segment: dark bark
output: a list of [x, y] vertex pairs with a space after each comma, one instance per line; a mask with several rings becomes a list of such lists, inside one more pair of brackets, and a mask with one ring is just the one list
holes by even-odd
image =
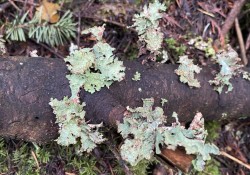
[[[232, 92], [219, 94], [213, 90], [213, 87], [209, 85], [208, 81], [213, 79], [213, 69], [209, 67], [203, 67], [202, 71], [197, 77], [201, 83], [201, 88], [197, 89], [191, 89], [185, 84], [179, 82], [178, 77], [174, 72], [176, 65], [165, 65], [152, 63], [148, 65], [142, 65], [135, 61], [129, 61], [124, 63], [126, 67], [126, 77], [123, 81], [114, 83], [109, 89], [104, 88], [99, 92], [92, 94], [87, 93], [82, 90], [80, 94], [81, 99], [86, 102], [86, 118], [92, 122], [103, 122], [109, 125], [114, 125], [116, 120], [121, 120], [125, 111], [127, 106], [133, 107], [142, 106], [142, 98], [154, 97], [155, 101], [155, 105], [160, 106], [161, 97], [170, 100], [164, 107], [165, 114], [170, 117], [175, 110], [179, 115], [180, 122], [190, 122], [197, 111], [201, 111], [206, 120], [218, 120], [222, 119], [222, 113], [227, 113], [228, 119], [232, 118], [236, 119], [240, 117], [249, 116], [250, 112], [249, 104], [250, 102], [250, 83], [241, 78], [235, 78], [233, 81], [234, 88]], [[60, 59], [34, 58], [0, 58], [0, 135], [15, 138], [39, 142], [45, 142], [57, 138], [57, 126], [55, 123], [55, 117], [49, 104], [50, 98], [54, 98], [61, 99], [65, 96], [70, 96], [69, 84], [65, 76], [68, 72], [64, 62]], [[141, 72], [141, 80], [136, 82], [131, 80], [136, 71]], [[141, 92], [137, 89], [142, 88]], [[173, 120], [169, 117], [169, 121]]]

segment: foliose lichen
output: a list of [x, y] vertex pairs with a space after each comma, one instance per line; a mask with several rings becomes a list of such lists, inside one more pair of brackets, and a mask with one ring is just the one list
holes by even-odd
[[134, 81], [139, 81], [141, 77], [141, 75], [137, 70], [136, 73], [135, 73], [133, 78], [131, 79]]
[[246, 79], [246, 80], [250, 81], [250, 73], [245, 71], [242, 73], [244, 79]]
[[148, 50], [155, 55], [158, 55], [160, 52], [161, 46], [163, 39], [163, 34], [160, 30], [159, 25], [159, 21], [162, 17], [162, 15], [161, 11], [165, 11], [167, 7], [163, 4], [159, 3], [159, 1], [157, 0], [153, 3], [151, 3], [147, 6], [144, 6], [143, 10], [144, 11], [139, 14], [134, 15], [133, 19], [134, 23], [132, 27], [135, 27], [136, 31], [138, 32], [139, 40], [143, 46], [146, 46], [147, 50]]
[[208, 57], [215, 58], [216, 54], [216, 53], [212, 45], [213, 40], [210, 38], [209, 37], [207, 41], [204, 41], [202, 37], [199, 36], [199, 37], [194, 38], [190, 40], [188, 44], [190, 45], [194, 45], [195, 48], [205, 52], [205, 56]]
[[161, 104], [163, 108], [164, 104], [168, 102], [168, 100], [164, 98], [161, 98]]
[[82, 33], [85, 34], [90, 33], [96, 38], [97, 42], [92, 48], [85, 48], [78, 50], [73, 51], [66, 59], [65, 57], [65, 62], [69, 63], [68, 68], [72, 74], [67, 76], [70, 82], [71, 91], [73, 92], [72, 95], [78, 95], [74, 92], [78, 92], [82, 86], [87, 92], [93, 93], [100, 90], [104, 86], [108, 87], [115, 81], [121, 81], [125, 76], [125, 67], [123, 66], [123, 62], [118, 60], [113, 54], [114, 49], [101, 38], [105, 29], [103, 25], [102, 27], [94, 27], [83, 31]]
[[56, 116], [56, 123], [58, 123], [59, 127], [59, 136], [56, 140], [58, 144], [65, 146], [68, 146], [72, 144], [76, 144], [77, 143], [77, 139], [80, 139], [81, 144], [81, 148], [77, 151], [81, 152], [85, 151], [89, 152], [93, 150], [96, 146], [96, 144], [100, 144], [101, 143], [105, 140], [102, 134], [97, 130], [103, 125], [101, 124], [95, 125], [89, 124], [86, 122], [84, 117], [86, 112], [82, 109], [85, 105], [85, 103], [79, 104], [78, 102], [68, 98], [69, 97], [64, 97], [64, 99], [60, 101], [56, 99], [51, 99], [51, 102], [49, 103], [53, 109], [53, 111]]
[[56, 143], [66, 146], [77, 143], [77, 140], [80, 140], [81, 144], [80, 152], [84, 151], [91, 152], [96, 146], [104, 141], [103, 135], [98, 130], [103, 124], [88, 124], [85, 120], [85, 112], [83, 109], [85, 103], [80, 104], [80, 102], [78, 94], [81, 87], [83, 86], [85, 90], [91, 93], [98, 91], [105, 86], [109, 87], [113, 81], [121, 81], [125, 75], [124, 71], [125, 69], [122, 62], [117, 59], [113, 54], [113, 48], [102, 40], [102, 36], [104, 31], [104, 26], [100, 27], [95, 27], [82, 31], [85, 34], [90, 32], [96, 38], [97, 42], [92, 48], [85, 48], [78, 50], [74, 45], [71, 49], [70, 55], [65, 59], [69, 70], [71, 74], [66, 76], [69, 81], [72, 94], [70, 98], [65, 97], [61, 100], [51, 99], [50, 104], [56, 117], [56, 122], [59, 126], [59, 136]]
[[237, 75], [241, 70], [239, 69], [243, 67], [242, 63], [241, 65], [240, 63], [241, 59], [238, 56], [237, 52], [229, 45], [227, 45], [227, 48], [218, 52], [216, 55], [216, 62], [221, 66], [220, 71], [216, 76], [214, 80], [210, 80], [209, 82], [210, 84], [216, 86], [213, 88], [221, 94], [224, 87], [225, 86], [227, 86], [227, 90], [226, 93], [232, 91], [233, 87], [230, 81], [233, 76]]
[[199, 66], [193, 64], [193, 60], [190, 59], [189, 60], [187, 55], [184, 55], [179, 57], [179, 61], [178, 61], [180, 64], [177, 70], [175, 70], [175, 73], [180, 76], [180, 81], [184, 83], [186, 83], [191, 87], [195, 87], [199, 88], [200, 86], [200, 84], [198, 80], [194, 78], [194, 74], [196, 73], [200, 73], [201, 69]]
[[205, 161], [211, 159], [210, 154], [219, 154], [219, 149], [215, 145], [211, 144], [206, 144], [205, 140], [207, 133], [204, 127], [204, 120], [201, 113], [197, 113], [189, 128], [187, 129], [179, 123], [177, 114], [173, 112], [173, 117], [177, 118], [176, 119], [176, 123], [172, 123], [172, 126], [165, 126], [166, 122], [166, 117], [162, 108], [160, 107], [155, 107], [153, 110], [154, 98], [143, 99], [143, 106], [132, 109], [128, 108], [128, 113], [123, 120], [123, 123], [118, 122], [118, 131], [122, 136], [125, 140], [123, 145], [121, 147], [121, 155], [124, 160], [128, 161], [131, 165], [135, 165], [139, 162], [144, 159], [151, 159], [154, 154], [154, 150], [156, 150], [156, 154], [160, 154], [161, 152], [159, 145], [163, 145], [167, 146], [167, 148], [175, 150], [177, 146], [181, 146], [185, 148], [187, 154], [192, 154], [196, 155], [196, 159], [193, 162], [195, 168], [200, 171], [204, 168]]

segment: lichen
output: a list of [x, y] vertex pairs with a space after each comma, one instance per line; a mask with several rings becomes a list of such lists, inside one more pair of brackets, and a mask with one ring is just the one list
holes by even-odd
[[164, 98], [161, 98], [161, 104], [163, 108], [164, 104], [168, 102], [168, 100]]
[[6, 49], [5, 42], [7, 42], [3, 39], [3, 35], [0, 35], [0, 55], [4, 55], [6, 53]]
[[195, 154], [197, 157], [193, 163], [195, 168], [200, 171], [204, 168], [205, 161], [211, 159], [210, 154], [219, 154], [218, 148], [214, 145], [205, 143], [205, 139], [207, 134], [206, 130], [204, 128], [204, 120], [202, 117], [201, 113], [197, 113], [188, 129], [180, 125], [177, 114], [173, 112], [173, 117], [177, 118], [176, 119], [176, 123], [172, 123], [172, 126], [165, 126], [166, 122], [166, 117], [162, 108], [160, 107], [155, 107], [153, 110], [154, 98], [143, 99], [143, 106], [132, 109], [128, 107], [128, 113], [123, 120], [123, 123], [118, 122], [118, 131], [122, 136], [125, 140], [123, 145], [121, 147], [121, 155], [124, 160], [128, 161], [131, 165], [135, 165], [144, 159], [148, 159], [148, 160], [152, 158], [155, 150], [156, 154], [160, 154], [161, 152], [160, 145], [164, 145], [168, 147], [167, 148], [175, 150], [177, 146], [181, 146], [185, 148], [187, 154]]
[[137, 70], [136, 73], [135, 73], [133, 78], [131, 79], [134, 81], [139, 81], [141, 77], [141, 75]]
[[100, 27], [94, 27], [83, 31], [84, 34], [91, 33], [96, 37], [97, 43], [91, 48], [85, 48], [78, 50], [73, 45], [70, 51], [70, 55], [65, 60], [71, 74], [70, 74], [65, 77], [69, 80], [71, 91], [71, 98], [65, 97], [60, 101], [56, 99], [51, 99], [50, 104], [56, 117], [56, 122], [59, 126], [59, 138], [56, 140], [58, 144], [66, 146], [77, 143], [78, 139], [81, 144], [80, 152], [86, 151], [89, 152], [93, 150], [96, 146], [104, 141], [103, 135], [98, 130], [103, 124], [90, 124], [85, 121], [85, 112], [83, 109], [85, 103], [80, 104], [80, 102], [78, 94], [81, 87], [83, 86], [85, 90], [91, 93], [98, 91], [105, 86], [109, 87], [113, 81], [121, 81], [125, 76], [123, 63], [116, 58], [113, 54], [114, 48], [113, 48], [102, 40], [102, 36], [104, 31], [104, 26]]
[[227, 90], [226, 93], [232, 91], [233, 87], [230, 81], [232, 77], [236, 75], [240, 72], [240, 68], [241, 68], [244, 66], [240, 64], [239, 63], [241, 59], [238, 56], [237, 52], [229, 45], [227, 45], [227, 48], [223, 50], [222, 50], [216, 54], [216, 62], [221, 66], [220, 71], [216, 76], [214, 80], [210, 80], [209, 82], [210, 84], [216, 86], [213, 88], [221, 94], [224, 87], [225, 86], [227, 86]]
[[65, 62], [69, 63], [68, 68], [72, 74], [67, 76], [69, 80], [72, 93], [72, 98], [77, 98], [77, 93], [82, 86], [86, 91], [92, 93], [99, 91], [103, 87], [108, 87], [115, 81], [122, 81], [125, 75], [124, 70], [125, 72], [125, 67], [123, 66], [123, 62], [118, 60], [113, 54], [114, 49], [109, 44], [105, 43], [102, 37], [104, 30], [104, 26], [101, 27], [95, 27], [82, 31], [83, 34], [91, 33], [97, 39], [97, 43], [91, 48], [85, 48], [78, 50], [74, 50], [66, 59], [65, 57]]
[[159, 25], [159, 21], [162, 17], [162, 15], [161, 11], [165, 11], [166, 9], [165, 5], [158, 2], [160, 1], [156, 0], [154, 3], [150, 3], [148, 6], [144, 6], [143, 10], [144, 11], [139, 14], [134, 15], [133, 19], [134, 23], [132, 27], [135, 27], [136, 31], [137, 31], [139, 36], [139, 40], [143, 46], [144, 47], [145, 45], [147, 50], [148, 50], [155, 55], [158, 55], [160, 52], [161, 46], [163, 39], [163, 34], [160, 30]]
[[175, 73], [180, 76], [180, 81], [184, 83], [186, 83], [191, 87], [195, 87], [199, 88], [200, 86], [200, 84], [198, 80], [194, 78], [194, 74], [196, 73], [200, 73], [201, 69], [199, 66], [193, 64], [193, 60], [187, 58], [189, 57], [185, 55], [186, 56], [180, 56], [179, 61], [178, 61], [180, 64], [177, 70], [175, 70]]
[[195, 38], [190, 40], [188, 44], [190, 45], [194, 45], [195, 48], [205, 52], [205, 56], [208, 57], [215, 58], [216, 54], [216, 53], [212, 45], [213, 40], [210, 38], [209, 37], [207, 41], [204, 41], [202, 37], [197, 37]]
[[86, 151], [89, 152], [93, 150], [96, 146], [96, 144], [98, 144], [104, 141], [106, 139], [104, 139], [102, 134], [98, 132], [98, 130], [102, 125], [103, 124], [94, 125], [88, 124], [85, 120], [84, 115], [85, 117], [85, 110], [84, 112], [83, 108], [85, 105], [85, 103], [79, 104], [78, 102], [68, 98], [69, 97], [65, 97], [60, 101], [56, 99], [51, 99], [51, 102], [49, 103], [53, 109], [53, 111], [56, 116], [56, 123], [58, 123], [59, 127], [59, 136], [56, 140], [58, 144], [65, 146], [68, 146], [72, 144], [76, 144], [77, 143], [77, 139], [80, 139], [81, 145], [80, 152]]
[[245, 71], [242, 73], [244, 79], [246, 79], [246, 80], [250, 81], [250, 73]]

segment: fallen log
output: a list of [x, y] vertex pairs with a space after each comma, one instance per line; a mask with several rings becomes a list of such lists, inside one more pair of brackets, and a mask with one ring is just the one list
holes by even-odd
[[[121, 121], [126, 111], [127, 106], [134, 108], [142, 105], [142, 98], [154, 97], [155, 101], [155, 106], [160, 106], [162, 98], [168, 99], [169, 103], [163, 106], [164, 111], [167, 116], [171, 116], [173, 110], [179, 114], [179, 120], [185, 123], [190, 122], [197, 111], [202, 112], [206, 120], [218, 120], [227, 118], [231, 119], [245, 116], [249, 116], [250, 112], [249, 104], [250, 100], [250, 83], [241, 78], [236, 78], [233, 80], [234, 90], [228, 94], [222, 93], [220, 96], [207, 81], [213, 79], [214, 68], [210, 67], [205, 67], [197, 77], [201, 84], [202, 88], [196, 89], [191, 89], [186, 85], [179, 82], [178, 77], [173, 71], [178, 67], [175, 65], [168, 65], [153, 63], [147, 65], [143, 65], [135, 61], [125, 61], [126, 71], [126, 76], [123, 81], [114, 83], [110, 88], [104, 88], [100, 91], [93, 94], [88, 93], [83, 90], [80, 93], [80, 100], [86, 102], [86, 117], [90, 122], [95, 123], [104, 122], [106, 125], [115, 126], [117, 120]], [[0, 58], [0, 136], [14, 138], [43, 143], [53, 140], [58, 136], [58, 128], [55, 122], [55, 117], [49, 104], [50, 98], [56, 98], [60, 100], [65, 96], [70, 96], [69, 81], [64, 77], [68, 72], [65, 64], [63, 60], [59, 59], [11, 57], [12, 58]], [[162, 160], [176, 167], [184, 172], [189, 172], [194, 158], [192, 155], [186, 155], [185, 150], [179, 148], [173, 151], [163, 147], [160, 157]], [[131, 81], [136, 71], [141, 72], [141, 77], [140, 81]], [[173, 119], [169, 118], [170, 124]]]
[[[201, 88], [192, 89], [185, 84], [179, 82], [179, 78], [174, 72], [176, 65], [159, 64], [155, 63], [144, 65], [135, 61], [127, 61], [123, 63], [126, 67], [126, 76], [124, 81], [114, 83], [110, 88], [104, 88], [100, 91], [93, 94], [88, 93], [82, 90], [80, 94], [81, 100], [86, 102], [86, 116], [89, 121], [95, 123], [103, 122], [108, 125], [115, 125], [116, 120], [122, 120], [125, 111], [127, 106], [134, 107], [142, 106], [142, 98], [154, 97], [155, 101], [155, 105], [160, 106], [161, 98], [168, 98], [168, 103], [163, 106], [165, 114], [169, 117], [175, 110], [179, 115], [179, 120], [186, 123], [191, 121], [197, 111], [201, 112], [206, 120], [236, 119], [250, 115], [250, 83], [240, 77], [236, 78], [232, 81], [234, 87], [233, 92], [218, 94], [208, 82], [213, 78], [214, 67], [205, 66], [197, 78], [201, 84]], [[58, 136], [57, 131], [58, 129], [55, 123], [55, 117], [49, 104], [50, 98], [56, 98], [60, 100], [65, 96], [70, 96], [69, 82], [64, 76], [68, 73], [67, 68], [63, 60], [50, 58], [24, 58], [12, 57], [10, 58], [0, 58], [0, 135], [6, 137], [21, 139], [43, 143], [54, 139]], [[132, 78], [137, 70], [141, 75], [141, 81], [133, 81]], [[167, 120], [172, 121], [171, 117]]]

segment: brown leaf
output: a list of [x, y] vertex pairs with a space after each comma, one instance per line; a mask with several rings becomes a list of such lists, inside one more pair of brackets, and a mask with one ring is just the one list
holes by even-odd
[[43, 0], [41, 5], [35, 9], [38, 11], [35, 13], [38, 13], [41, 19], [42, 20], [43, 20], [47, 21], [51, 23], [55, 23], [59, 21], [60, 17], [58, 13], [57, 12], [60, 8], [60, 6], [58, 4], [49, 2], [47, 0]]

